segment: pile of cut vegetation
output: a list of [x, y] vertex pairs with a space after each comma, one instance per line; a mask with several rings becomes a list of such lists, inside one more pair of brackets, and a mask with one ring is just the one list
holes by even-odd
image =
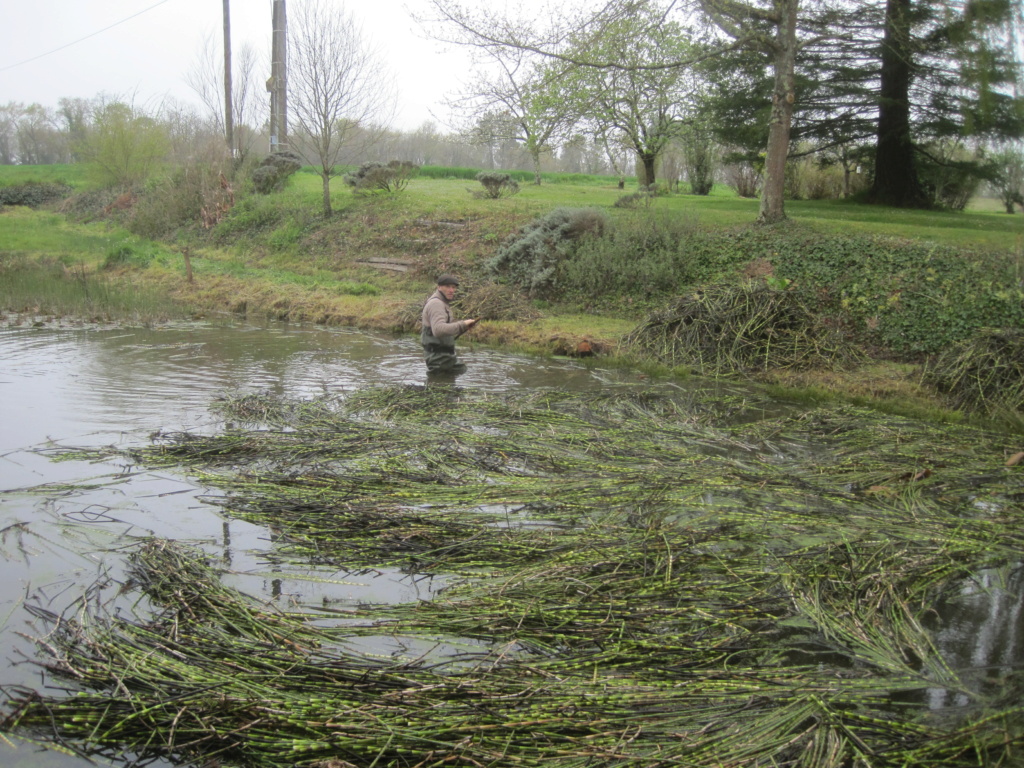
[[797, 291], [775, 289], [765, 284], [751, 284], [710, 286], [678, 299], [665, 309], [655, 312], [623, 340], [624, 350], [676, 367], [688, 367], [701, 374], [747, 373], [783, 369], [835, 369], [845, 367], [858, 359], [858, 352], [852, 344], [838, 332], [823, 326], [822, 319], [809, 309]]
[[979, 330], [970, 340], [953, 346], [943, 353], [925, 371], [925, 381], [946, 395], [952, 407], [968, 412], [982, 413], [990, 416], [1024, 410], [1024, 331], [1013, 328]]

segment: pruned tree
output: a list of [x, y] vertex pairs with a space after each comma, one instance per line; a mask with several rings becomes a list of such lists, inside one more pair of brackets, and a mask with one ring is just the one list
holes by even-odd
[[296, 123], [291, 132], [291, 140], [309, 159], [315, 159], [322, 182], [323, 214], [332, 215], [330, 184], [341, 152], [347, 142], [356, 140], [364, 144], [375, 142], [386, 128], [394, 109], [393, 89], [385, 67], [368, 43], [352, 14], [320, 0], [311, 0], [300, 5], [289, 23], [289, 106]]

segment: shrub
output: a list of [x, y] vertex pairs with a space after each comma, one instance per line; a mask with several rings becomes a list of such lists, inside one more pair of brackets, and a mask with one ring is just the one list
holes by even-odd
[[637, 303], [674, 295], [692, 284], [723, 279], [750, 258], [728, 236], [702, 230], [695, 221], [677, 213], [665, 214], [652, 211], [642, 215], [618, 218], [603, 238], [587, 239], [559, 268], [559, 285], [569, 298], [583, 299], [589, 308], [623, 302], [632, 307]]
[[161, 120], [143, 113], [133, 105], [115, 102], [99, 108], [93, 118], [92, 128], [75, 149], [88, 168], [90, 174], [103, 185], [130, 188], [143, 184], [162, 164], [171, 148], [166, 125]]
[[419, 169], [416, 165], [408, 161], [391, 161], [386, 164], [374, 160], [363, 164], [353, 173], [345, 175], [343, 179], [346, 184], [352, 187], [355, 193], [394, 193], [404, 190], [407, 186], [411, 178], [415, 176]]
[[152, 262], [156, 254], [152, 245], [133, 239], [123, 239], [110, 247], [107, 251], [102, 265], [102, 269], [112, 269], [123, 266], [130, 266], [144, 268]]
[[637, 192], [622, 196], [617, 199], [613, 205], [615, 208], [626, 208], [633, 209], [643, 207], [650, 207], [651, 199], [657, 195], [650, 187], [641, 187]]
[[70, 195], [72, 191], [71, 187], [61, 183], [29, 182], [0, 188], [0, 205], [23, 206], [36, 208], [49, 202], [65, 198]]
[[302, 159], [296, 152], [284, 151], [270, 154], [253, 170], [252, 179], [256, 191], [262, 194], [268, 194], [282, 189], [286, 180], [303, 166]]
[[558, 267], [582, 242], [590, 238], [599, 237], [604, 233], [607, 221], [604, 213], [596, 209], [576, 209], [558, 208], [522, 228], [503, 243], [494, 256], [485, 265], [485, 269], [496, 279], [524, 290], [531, 297], [542, 298], [553, 291]]
[[223, 242], [235, 237], [247, 235], [256, 232], [270, 230], [280, 225], [285, 215], [280, 206], [275, 204], [275, 200], [256, 196], [250, 196], [243, 199], [216, 225], [210, 230], [216, 241]]
[[789, 223], [783, 228], [756, 227], [709, 231], [679, 217], [650, 215], [621, 217], [603, 237], [584, 240], [558, 263], [557, 279], [558, 296], [544, 297], [583, 301], [589, 309], [616, 306], [621, 310], [665, 300], [699, 284], [735, 280], [745, 264], [758, 263], [760, 277], [771, 276], [814, 293], [819, 310], [839, 319], [865, 342], [910, 360], [935, 353], [970, 337], [979, 328], [1024, 327], [1024, 291], [1020, 284], [1016, 254], [977, 254], [931, 243], [860, 235], [827, 235]]
[[131, 232], [142, 237], [157, 238], [167, 236], [179, 227], [199, 224], [206, 229], [213, 228], [231, 209], [236, 201], [233, 186], [228, 180], [226, 162], [191, 162], [176, 169], [170, 176], [151, 186], [138, 198], [127, 226]]
[[518, 182], [513, 179], [510, 174], [498, 172], [481, 172], [476, 175], [476, 179], [483, 185], [484, 190], [473, 193], [475, 197], [487, 199], [497, 199], [503, 197], [513, 196], [519, 193], [520, 189]]

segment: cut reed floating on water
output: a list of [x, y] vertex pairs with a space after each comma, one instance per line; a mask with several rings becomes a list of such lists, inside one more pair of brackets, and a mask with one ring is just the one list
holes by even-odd
[[[143, 465], [184, 467], [224, 495], [209, 499], [231, 514], [274, 530], [274, 558], [348, 569], [393, 567], [451, 577], [451, 585], [430, 601], [336, 612], [305, 605], [286, 611], [228, 588], [204, 554], [170, 542], [148, 541], [131, 553], [129, 591], [141, 595], [132, 613], [98, 585], [72, 619], [32, 606], [49, 631], [39, 637], [40, 663], [65, 690], [8, 690], [3, 730], [14, 735], [49, 729], [53, 738], [81, 750], [121, 750], [179, 760], [259, 768], [330, 765], [643, 766], [989, 766], [1020, 760], [1024, 737], [1020, 674], [1004, 668], [979, 687], [945, 656], [924, 620], [937, 600], [983, 569], [1019, 562], [1024, 543], [1020, 521], [1024, 474], [1005, 463], [1010, 439], [965, 428], [951, 430], [846, 407], [736, 424], [720, 424], [721, 404], [639, 391], [598, 396], [549, 391], [499, 395], [448, 388], [393, 387], [304, 402], [249, 396], [219, 404], [235, 426], [215, 435], [165, 434], [130, 456]], [[923, 691], [952, 690], [971, 703], [955, 711], [929, 711]], [[372, 650], [385, 639], [428, 650], [394, 658]]]

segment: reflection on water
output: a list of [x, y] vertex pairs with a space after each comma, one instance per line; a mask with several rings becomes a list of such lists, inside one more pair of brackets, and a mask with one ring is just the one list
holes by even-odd
[[[934, 619], [936, 644], [951, 667], [962, 670], [961, 679], [970, 686], [972, 693], [989, 694], [998, 692], [1000, 681], [1008, 675], [1021, 674], [1020, 663], [1024, 653], [1024, 563], [1016, 563], [1011, 566], [982, 572], [963, 582], [959, 590], [948, 596], [935, 607]], [[971, 702], [967, 692], [950, 691], [942, 687], [927, 690], [928, 704], [935, 709], [952, 706], [965, 706]]]

